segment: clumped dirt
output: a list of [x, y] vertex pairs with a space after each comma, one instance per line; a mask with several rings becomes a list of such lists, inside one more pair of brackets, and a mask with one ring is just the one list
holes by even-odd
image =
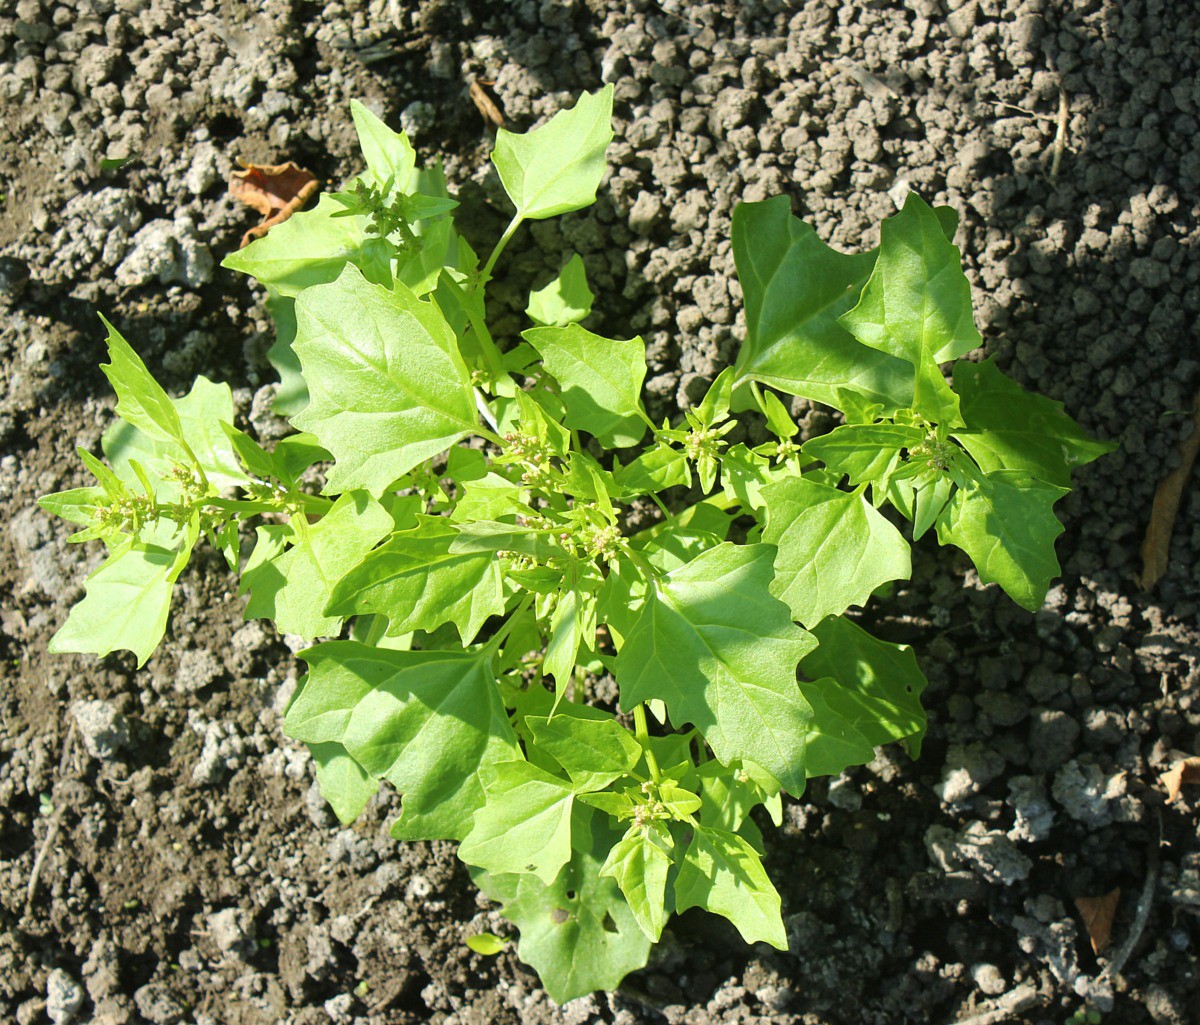
[[[439, 2], [0, 0], [0, 496], [7, 502], [0, 562], [0, 1020], [223, 1025], [270, 1023], [741, 1022], [853, 1025], [1006, 1020], [1057, 1025], [1090, 1002], [1110, 1023], [1188, 1025], [1200, 1008], [1198, 788], [1167, 805], [1157, 774], [1200, 749], [1200, 487], [1184, 498], [1167, 574], [1151, 595], [1137, 592], [1138, 548], [1156, 481], [1172, 467], [1197, 385], [1200, 12], [1162, 0], [913, 0], [903, 5], [848, 0]], [[65, 546], [68, 529], [35, 509], [37, 495], [83, 482], [72, 449], [93, 448], [111, 416], [96, 309], [113, 318], [173, 390], [199, 373], [232, 382], [242, 417], [270, 432], [269, 325], [249, 284], [217, 266], [254, 217], [224, 195], [233, 159], [301, 163], [329, 182], [356, 171], [348, 99], [357, 96], [411, 132], [424, 155], [441, 154], [481, 246], [505, 223], [485, 128], [467, 93], [475, 78], [488, 80], [510, 123], [522, 129], [602, 82], [615, 83], [618, 126], [610, 176], [593, 210], [528, 228], [495, 298], [515, 311], [571, 249], [583, 253], [606, 331], [643, 334], [651, 350], [647, 400], [658, 417], [698, 398], [744, 331], [727, 231], [734, 203], [784, 192], [833, 245], [864, 248], [907, 189], [956, 208], [987, 350], [1025, 385], [1052, 396], [1119, 451], [1086, 469], [1061, 509], [1063, 578], [1035, 616], [981, 585], [964, 560], [923, 540], [911, 582], [870, 614], [880, 634], [915, 645], [931, 682], [929, 739], [916, 763], [895, 750], [792, 801], [767, 853], [782, 892], [792, 949], [746, 948], [723, 922], [692, 913], [675, 921], [653, 964], [621, 989], [555, 1008], [511, 953], [480, 959], [462, 944], [467, 930], [504, 928], [444, 844], [398, 846], [385, 835], [397, 802], [383, 797], [354, 828], [340, 829], [318, 799], [306, 753], [281, 739], [279, 719], [298, 666], [271, 628], [247, 623], [217, 556], [198, 558], [184, 579], [167, 641], [142, 672], [130, 660], [50, 657], [45, 647], [98, 553]], [[1097, 959], [1073, 902], [1119, 889], [1113, 946]], [[807, 436], [832, 426], [829, 411], [796, 403]], [[1102, 971], [1132, 941], [1119, 972]]]

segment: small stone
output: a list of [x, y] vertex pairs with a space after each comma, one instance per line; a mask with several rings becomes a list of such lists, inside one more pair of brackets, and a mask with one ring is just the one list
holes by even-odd
[[46, 1014], [55, 1025], [66, 1025], [74, 1019], [84, 999], [84, 988], [65, 971], [60, 968], [52, 971], [47, 981]]
[[101, 761], [110, 760], [130, 742], [129, 721], [108, 702], [100, 700], [74, 702], [70, 709], [86, 749], [91, 756]]
[[220, 662], [212, 652], [206, 649], [190, 649], [182, 655], [173, 681], [176, 691], [183, 693], [196, 693], [216, 680], [224, 672]]
[[980, 991], [988, 995], [997, 995], [1004, 992], [1007, 987], [1007, 983], [997, 966], [989, 963], [978, 963], [971, 968], [971, 975]]
[[660, 198], [648, 192], [640, 192], [629, 213], [629, 229], [639, 235], [647, 235], [661, 216], [662, 210], [662, 202]]
[[210, 937], [222, 953], [241, 960], [252, 952], [255, 929], [253, 917], [248, 913], [238, 908], [225, 908], [209, 916], [207, 924]]
[[174, 997], [166, 985], [161, 983], [150, 983], [137, 990], [134, 994], [134, 1000], [139, 1014], [154, 1025], [173, 1025], [182, 1019], [185, 1012], [182, 1006]]
[[326, 1000], [323, 1006], [326, 1013], [335, 1025], [349, 1025], [354, 1019], [352, 1011], [354, 1002], [354, 997], [346, 992]]
[[1006, 803], [1015, 811], [1015, 824], [1006, 834], [1014, 841], [1039, 842], [1048, 838], [1055, 819], [1055, 814], [1047, 795], [1043, 781], [1039, 777], [1019, 776], [1008, 781], [1009, 795]]

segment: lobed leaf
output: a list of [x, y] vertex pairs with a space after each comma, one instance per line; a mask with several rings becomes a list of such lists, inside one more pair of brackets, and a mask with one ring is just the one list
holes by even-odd
[[856, 304], [874, 266], [875, 254], [848, 255], [836, 251], [819, 239], [815, 231], [790, 213], [790, 199], [782, 196], [760, 202], [739, 204], [733, 213], [732, 240], [737, 271], [744, 297], [747, 333], [735, 364], [740, 380], [755, 379], [786, 393], [803, 396], [843, 410], [843, 391], [849, 390], [872, 402], [879, 402], [887, 413], [912, 405], [912, 369], [894, 355], [860, 343], [838, 319]]
[[158, 544], [135, 542], [115, 551], [86, 579], [84, 598], [72, 607], [67, 619], [51, 639], [47, 649], [52, 653], [91, 653], [101, 656], [123, 649], [135, 653], [138, 669], [144, 665], [165, 634], [174, 583], [186, 564], [199, 532], [194, 524], [186, 528], [179, 527], [178, 547], [168, 548]]
[[481, 775], [495, 765], [521, 756], [490, 667], [490, 653], [484, 651], [398, 651], [338, 640], [319, 644], [301, 654], [309, 666], [308, 676], [286, 715], [284, 728], [287, 735], [310, 744], [338, 742], [371, 777], [387, 779], [404, 795], [402, 814], [391, 835], [403, 839], [462, 839], [472, 828], [474, 812], [485, 803]]
[[658, 943], [669, 914], [666, 907], [666, 890], [668, 874], [673, 862], [667, 850], [673, 843], [665, 825], [660, 822], [652, 822], [642, 829], [628, 833], [612, 847], [600, 871], [600, 875], [613, 878], [617, 883], [638, 925], [651, 942]]
[[502, 913], [521, 930], [517, 956], [536, 970], [550, 998], [560, 1004], [598, 990], [616, 990], [624, 976], [646, 965], [651, 945], [613, 878], [599, 875], [607, 854], [621, 838], [593, 812], [579, 823], [580, 842], [557, 877], [548, 886], [532, 874], [495, 875], [475, 869], [471, 876], [484, 894], [502, 904]]
[[377, 613], [389, 618], [389, 634], [401, 634], [416, 630], [433, 631], [446, 622], [454, 623], [465, 646], [473, 641], [489, 617], [504, 612], [503, 574], [500, 564], [490, 551], [464, 552], [451, 550], [459, 534], [444, 518], [423, 517], [417, 527], [392, 534], [382, 546], [370, 552], [338, 581], [330, 596], [326, 611], [337, 616]]
[[328, 512], [314, 525], [304, 524], [292, 548], [247, 567], [243, 575], [252, 594], [245, 613], [247, 618], [270, 618], [280, 631], [309, 639], [336, 634], [342, 627], [343, 616], [325, 614], [340, 579], [362, 561], [367, 554], [392, 529], [393, 519], [382, 505], [363, 492], [351, 492], [342, 495]]
[[527, 761], [509, 761], [494, 767], [485, 782], [486, 802], [476, 814], [473, 827], [460, 845], [459, 858], [492, 874], [531, 873], [547, 885], [552, 884], [562, 868], [571, 859], [571, 823], [575, 794], [574, 786]]
[[839, 322], [865, 345], [908, 362], [914, 367], [911, 407], [932, 422], [961, 425], [958, 400], [943, 377], [939, 364], [957, 358], [983, 343], [974, 322], [969, 283], [962, 270], [960, 250], [947, 239], [939, 216], [916, 193], [909, 193], [902, 211], [882, 223], [880, 253], [857, 306], [842, 315]]
[[965, 429], [952, 433], [984, 471], [1003, 470], [1022, 470], [1050, 484], [1068, 487], [1072, 470], [1086, 464], [1115, 449], [1115, 443], [1094, 440], [1065, 412], [1061, 403], [1027, 391], [1001, 371], [993, 359], [978, 363], [960, 362], [955, 365], [953, 378], [960, 400]]
[[782, 900], [767, 875], [758, 854], [744, 838], [735, 833], [702, 825], [695, 829], [674, 885], [677, 912], [698, 906], [731, 921], [747, 943], [764, 941], [781, 950], [787, 950], [787, 938], [780, 912]]
[[797, 662], [815, 645], [811, 636], [793, 624], [786, 606], [768, 593], [773, 574], [774, 550], [772, 546], [721, 544], [655, 581], [617, 656], [615, 667], [623, 709], [656, 697], [664, 700], [673, 725], [694, 724], [722, 763], [746, 757], [759, 763], [793, 793], [803, 792], [806, 741], [813, 713], [794, 680]]
[[801, 671], [812, 679], [814, 683], [801, 685], [805, 692], [816, 689], [822, 692], [826, 702], [873, 746], [904, 739], [914, 758], [918, 755], [927, 720], [919, 699], [927, 684], [911, 646], [880, 641], [847, 617], [828, 617], [812, 629], [820, 644], [801, 661]]
[[377, 497], [412, 468], [477, 430], [477, 413], [469, 373], [459, 353], [455, 337], [438, 308], [398, 282], [391, 291], [367, 282], [356, 268], [348, 265], [336, 281], [308, 288], [296, 303], [298, 328], [295, 346], [310, 393], [309, 405], [291, 421], [298, 429], [310, 432], [335, 458], [325, 490], [330, 494], [362, 488]]
[[935, 523], [940, 544], [954, 543], [970, 556], [983, 583], [998, 583], [1015, 602], [1030, 611], [1037, 611], [1043, 604], [1051, 580], [1061, 572], [1054, 550], [1054, 541], [1064, 528], [1051, 509], [1067, 490], [1038, 480], [1019, 470], [997, 470], [984, 474], [964, 488], [957, 489]]
[[642, 411], [640, 392], [646, 372], [645, 345], [640, 337], [622, 341], [604, 338], [573, 324], [563, 328], [551, 327], [529, 329], [521, 335], [540, 353], [546, 370], [561, 386], [567, 426], [591, 433], [606, 448], [622, 448], [636, 444], [644, 436], [646, 423]]
[[910, 547], [896, 528], [872, 507], [859, 491], [847, 492], [795, 476], [769, 485], [762, 491], [768, 515], [762, 541], [779, 547], [770, 592], [787, 603], [795, 619], [810, 629], [827, 616], [839, 614], [851, 606], [864, 605], [876, 588], [889, 581], [908, 578], [911, 572]]
[[612, 121], [613, 86], [607, 85], [596, 93], [583, 93], [573, 108], [559, 111], [543, 126], [521, 135], [499, 128], [491, 157], [507, 194], [515, 206], [517, 219], [542, 219], [583, 208], [593, 203], [605, 171], [605, 153], [613, 138]]

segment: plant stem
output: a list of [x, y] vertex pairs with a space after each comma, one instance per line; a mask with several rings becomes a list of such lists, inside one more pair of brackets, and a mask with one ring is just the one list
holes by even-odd
[[652, 781], [658, 783], [661, 779], [661, 775], [657, 761], [650, 747], [645, 705], [639, 702], [634, 708], [635, 730], [635, 736], [643, 750]]

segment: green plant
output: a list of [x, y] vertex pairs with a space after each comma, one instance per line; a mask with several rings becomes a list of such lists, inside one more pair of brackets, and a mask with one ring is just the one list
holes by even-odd
[[[523, 223], [580, 209], [595, 201], [611, 136], [611, 89], [603, 89], [524, 136], [500, 131], [492, 160], [517, 211], [486, 262], [457, 234], [440, 168], [418, 169], [411, 144], [358, 105], [352, 109], [368, 170], [224, 262], [262, 281], [279, 330], [280, 404], [299, 431], [267, 450], [235, 426], [230, 388], [201, 378], [185, 397], [170, 399], [111, 324], [108, 341], [118, 420], [103, 438], [108, 463], [80, 451], [97, 484], [44, 497], [43, 507], [83, 527], [71, 540], [102, 539], [109, 552], [50, 646], [57, 652], [133, 651], [141, 667], [164, 635], [173, 587], [202, 534], [240, 575], [247, 617], [271, 618], [281, 633], [327, 639], [300, 653], [309, 668], [287, 713], [284, 732], [310, 746], [323, 792], [342, 821], [354, 820], [384, 780], [404, 795], [396, 838], [456, 840], [475, 881], [521, 930], [519, 951], [557, 1001], [618, 983], [645, 962], [671, 913], [698, 906], [728, 918], [747, 940], [787, 947], [778, 894], [764, 868], [756, 807], [780, 823], [782, 790], [799, 795], [808, 779], [871, 760], [875, 746], [900, 739], [915, 754], [926, 722], [918, 699], [925, 682], [910, 648], [877, 640], [843, 612], [910, 573], [910, 545], [895, 520], [959, 546], [1024, 608], [1037, 609], [1057, 568], [1053, 505], [1065, 492], [1071, 469], [1104, 453], [1054, 402], [1026, 393], [991, 362], [956, 362], [952, 388], [940, 368], [981, 345], [953, 235], [955, 216], [913, 197], [883, 225], [880, 249], [855, 256], [836, 252], [790, 214], [787, 198], [744, 204], [734, 214], [733, 241], [748, 325], [738, 360], [676, 424], [652, 422], [640, 399], [646, 363], [643, 341], [604, 338], [580, 326], [593, 301], [579, 257], [529, 299], [530, 327], [515, 344], [498, 344], [489, 330], [484, 294], [500, 255]], [[778, 392], [818, 400], [842, 411], [846, 425], [804, 444]], [[760, 413], [772, 440], [730, 442], [739, 410]], [[620, 715], [599, 697], [607, 673], [619, 686]], [[632, 507], [660, 518], [641, 530], [628, 525]], [[254, 547], [241, 559], [242, 528], [254, 524]]]

